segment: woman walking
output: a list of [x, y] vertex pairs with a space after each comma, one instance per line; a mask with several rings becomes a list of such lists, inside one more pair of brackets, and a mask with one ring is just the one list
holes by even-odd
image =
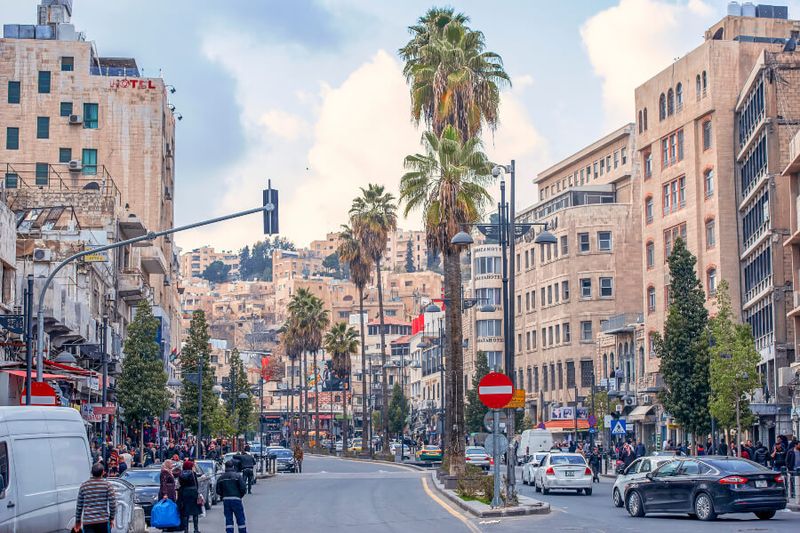
[[194, 529], [194, 533], [199, 533], [198, 525], [201, 508], [198, 479], [194, 469], [194, 462], [188, 459], [183, 462], [183, 469], [178, 478], [179, 487], [178, 490], [178, 504], [181, 514], [182, 524], [184, 533], [189, 533], [189, 519], [192, 518]]
[[176, 485], [176, 481], [172, 471], [173, 467], [173, 462], [168, 459], [163, 462], [160, 475], [160, 480], [159, 499], [169, 499], [176, 503], [177, 500]]

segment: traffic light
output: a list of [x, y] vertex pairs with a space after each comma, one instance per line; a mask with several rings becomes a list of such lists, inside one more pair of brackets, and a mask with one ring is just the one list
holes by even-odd
[[263, 205], [265, 209], [263, 213], [264, 227], [264, 234], [269, 235], [273, 235], [279, 233], [279, 214], [278, 191], [271, 187], [271, 179], [268, 182], [268, 188], [263, 191]]

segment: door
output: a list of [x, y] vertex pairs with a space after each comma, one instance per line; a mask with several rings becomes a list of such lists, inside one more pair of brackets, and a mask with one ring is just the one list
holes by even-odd
[[668, 463], [653, 473], [651, 479], [647, 481], [643, 480], [639, 486], [644, 494], [645, 509], [649, 512], [665, 510], [670, 505], [670, 493], [671, 487], [670, 482], [678, 473], [680, 462], [676, 461], [671, 463]]
[[694, 488], [701, 473], [706, 467], [697, 461], [693, 460], [680, 461], [682, 464], [677, 475], [671, 482], [671, 491], [672, 509], [678, 512], [691, 512], [693, 507], [693, 498]]
[[48, 439], [53, 457], [58, 457], [54, 464], [55, 489], [57, 493], [58, 509], [58, 523], [65, 528], [71, 526], [73, 522], [78, 491], [82, 482], [86, 480], [91, 467], [90, 455], [86, 438], [77, 436], [61, 436]]
[[11, 479], [11, 471], [10, 467], [8, 441], [0, 441], [0, 474], [2, 477], [2, 487], [0, 487], [0, 532], [4, 533], [14, 531], [16, 518], [17, 504], [17, 493], [14, 486], [16, 479]]
[[64, 527], [59, 524], [58, 494], [55, 486], [54, 467], [51, 452], [49, 438], [19, 438], [12, 441], [11, 457], [13, 473], [16, 472], [16, 482], [17, 496], [15, 500], [17, 513], [17, 529], [21, 531], [53, 531]]

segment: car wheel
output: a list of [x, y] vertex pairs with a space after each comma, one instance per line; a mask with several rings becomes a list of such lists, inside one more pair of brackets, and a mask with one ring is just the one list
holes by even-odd
[[577, 495], [581, 495], [582, 494], [584, 489], [576, 489], [576, 491]]
[[772, 510], [770, 511], [765, 511], [755, 512], [755, 514], [759, 520], [768, 520], [774, 517], [776, 513], [776, 511]]
[[615, 507], [619, 508], [623, 507], [624, 503], [618, 489], [614, 489], [613, 492], [612, 497], [613, 503]]
[[695, 498], [694, 507], [695, 513], [700, 520], [705, 521], [711, 521], [715, 520], [717, 515], [714, 510], [712, 498], [706, 493], [701, 493]]
[[644, 510], [642, 503], [641, 497], [637, 491], [633, 491], [628, 494], [626, 504], [627, 509], [630, 515], [634, 517], [642, 517], [645, 515]]
[[588, 496], [591, 496], [593, 491], [593, 489], [591, 488], [588, 488], [584, 489], [584, 494]]
[[543, 484], [541, 490], [542, 490], [542, 494], [547, 495], [550, 493], [550, 489], [545, 487]]

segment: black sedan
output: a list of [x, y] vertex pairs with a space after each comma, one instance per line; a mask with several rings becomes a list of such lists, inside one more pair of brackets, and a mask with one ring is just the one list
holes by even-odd
[[625, 505], [631, 516], [640, 517], [650, 513], [685, 513], [703, 520], [714, 520], [719, 514], [753, 512], [759, 519], [766, 520], [772, 518], [778, 510], [784, 509], [787, 504], [783, 477], [778, 473], [748, 460], [733, 457], [710, 456], [706, 457], [681, 458], [665, 464], [645, 477], [632, 482], [625, 493]]
[[[135, 489], [134, 495], [135, 503], [143, 508], [146, 521], [149, 524], [152, 507], [157, 502], [160, 485], [160, 468], [135, 468], [126, 470], [122, 475], [121, 478], [134, 485]], [[199, 484], [199, 492], [205, 499], [205, 505], [206, 509], [210, 509], [212, 496], [210, 487], [211, 483], [210, 476], [199, 467], [195, 466]]]
[[279, 472], [284, 472], [297, 473], [298, 469], [298, 466], [294, 458], [292, 450], [286, 449], [271, 449], [269, 451], [270, 455], [275, 457], [276, 463], [276, 470]]

